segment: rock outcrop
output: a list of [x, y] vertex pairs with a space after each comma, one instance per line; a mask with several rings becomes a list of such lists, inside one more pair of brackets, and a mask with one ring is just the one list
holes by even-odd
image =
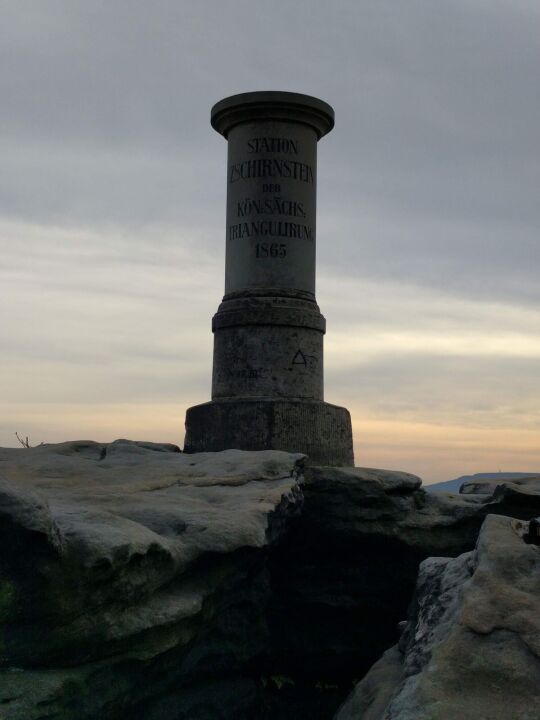
[[540, 476], [537, 475], [523, 476], [517, 477], [504, 477], [475, 478], [462, 483], [458, 491], [463, 494], [476, 494], [493, 496], [498, 491], [499, 493], [506, 488], [512, 489], [518, 492], [523, 492], [527, 494], [538, 494], [540, 491]]
[[419, 478], [406, 473], [362, 468], [308, 467], [302, 487], [304, 498], [302, 512], [283, 541], [271, 552], [270, 563], [273, 584], [271, 637], [276, 646], [274, 664], [282, 675], [294, 678], [297, 684], [314, 685], [318, 678], [346, 693], [355, 679], [362, 677], [379, 657], [398, 640], [397, 624], [404, 619], [414, 590], [420, 562], [431, 556], [455, 556], [473, 549], [485, 517], [491, 513], [514, 515], [517, 511], [527, 518], [540, 514], [540, 496], [518, 506], [506, 493], [496, 497], [424, 492]]
[[491, 515], [485, 520], [475, 551], [452, 558], [430, 558], [422, 563], [410, 616], [398, 645], [388, 650], [360, 683], [336, 716], [336, 720], [490, 720], [531, 720], [540, 716], [540, 547], [525, 544], [517, 521]]
[[[406, 473], [360, 468], [311, 467], [302, 455], [274, 451], [183, 454], [175, 446], [122, 440], [107, 444], [82, 441], [24, 449], [0, 449], [0, 713], [2, 720], [276, 720], [329, 720], [357, 682], [372, 668], [346, 708], [371, 697], [367, 720], [399, 697], [396, 689], [413, 666], [419, 679], [441, 639], [436, 620], [448, 610], [436, 609], [444, 596], [457, 607], [458, 589], [470, 581], [471, 557], [483, 520], [494, 513], [526, 519], [540, 514], [540, 497], [510, 487], [490, 495], [425, 494], [419, 478]], [[398, 623], [406, 616], [422, 562], [417, 603], [429, 616], [429, 636], [424, 649], [415, 649], [410, 628], [401, 636], [400, 649], [387, 650], [399, 640]], [[434, 588], [446, 588], [436, 603]], [[519, 540], [529, 553], [539, 551]]]
[[504, 496], [517, 498], [521, 498], [526, 502], [527, 498], [533, 498], [540, 494], [540, 475], [532, 475], [528, 477], [513, 478], [501, 480], [492, 479], [488, 480], [471, 480], [465, 483], [460, 487], [459, 492], [464, 495], [486, 495], [499, 501]]
[[262, 553], [281, 536], [291, 517], [299, 512], [302, 499], [298, 482], [303, 456], [277, 452], [226, 451], [219, 454], [184, 455], [167, 446], [119, 441], [105, 446], [90, 442], [67, 443], [24, 450], [1, 450], [0, 465], [5, 478], [0, 484], [0, 665], [0, 701], [4, 720], [143, 717], [208, 718], [233, 717], [233, 710], [248, 718], [257, 692], [255, 682], [244, 672], [251, 658], [261, 653], [267, 641], [264, 607], [270, 594]]

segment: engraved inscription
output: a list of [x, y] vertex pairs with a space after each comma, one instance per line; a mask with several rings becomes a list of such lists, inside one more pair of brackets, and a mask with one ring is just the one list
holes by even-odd
[[303, 203], [299, 201], [289, 200], [283, 198], [279, 196], [275, 196], [270, 199], [253, 199], [248, 197], [238, 202], [237, 203], [237, 217], [245, 217], [253, 214], [262, 215], [284, 215], [294, 217], [306, 218], [306, 212]]
[[310, 184], [314, 184], [314, 174], [311, 166], [300, 161], [276, 158], [259, 158], [232, 164], [229, 169], [229, 179], [230, 185], [241, 180], [247, 180], [255, 178], [288, 178]]
[[[296, 199], [290, 181], [315, 185], [314, 168], [300, 152], [301, 141], [287, 136], [269, 136], [261, 135], [244, 140], [243, 148], [249, 157], [237, 157], [229, 166], [229, 184], [236, 184], [237, 190], [233, 204], [229, 208], [229, 222], [227, 230], [228, 241], [253, 241], [246, 244], [255, 259], [267, 262], [272, 259], [278, 262], [285, 260], [289, 254], [288, 244], [280, 240], [298, 240], [313, 243], [315, 235], [304, 191], [300, 192], [300, 198]], [[247, 183], [237, 185], [242, 180]]]
[[248, 153], [277, 152], [284, 154], [298, 154], [298, 141], [289, 138], [271, 137], [259, 137], [257, 138], [253, 138], [247, 141]]
[[287, 252], [287, 248], [286, 244], [270, 243], [257, 243], [255, 247], [256, 253], [257, 258], [271, 257], [275, 258], [277, 257], [282, 258], [286, 256]]
[[263, 220], [259, 221], [243, 222], [232, 225], [228, 228], [229, 239], [231, 240], [254, 237], [275, 237], [292, 238], [313, 241], [313, 235], [312, 228], [306, 225], [287, 221], [279, 221]]

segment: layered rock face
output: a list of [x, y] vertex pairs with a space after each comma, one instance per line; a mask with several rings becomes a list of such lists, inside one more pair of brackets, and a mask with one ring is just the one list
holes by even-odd
[[[457, 614], [468, 619], [472, 633], [494, 636], [484, 656], [486, 679], [492, 655], [494, 687], [501, 681], [508, 642], [515, 645], [516, 681], [524, 700], [531, 697], [535, 623], [528, 610], [534, 603], [538, 549], [514, 534], [505, 518], [489, 517], [475, 555], [471, 554], [486, 514], [513, 515], [524, 520], [540, 514], [540, 497], [514, 489], [490, 495], [427, 495], [414, 475], [380, 470], [304, 466], [304, 456], [275, 451], [182, 454], [172, 445], [119, 441], [109, 444], [81, 442], [0, 451], [0, 717], [6, 720], [126, 720], [294, 719], [329, 720], [364, 673], [372, 668], [339, 717], [382, 718], [390, 702], [401, 713], [426, 701], [433, 662], [443, 664], [451, 626], [461, 627]], [[396, 648], [373, 668], [373, 663], [400, 639], [396, 624], [405, 618], [423, 561], [409, 623]], [[443, 701], [451, 703], [466, 669], [455, 666]], [[511, 626], [511, 607], [515, 603], [525, 611], [521, 621]], [[474, 625], [475, 606], [492, 609]], [[482, 680], [481, 700], [489, 691], [489, 682]]]
[[336, 720], [459, 720], [470, 718], [531, 720], [540, 716], [540, 547], [525, 544], [517, 522], [503, 517], [489, 516], [483, 525], [476, 550], [454, 558], [430, 558], [422, 563], [409, 618], [399, 644], [388, 650], [362, 681], [336, 716]]
[[297, 481], [300, 457], [278, 452], [247, 453], [239, 451], [187, 456], [174, 451], [174, 447], [119, 441], [106, 446], [85, 442], [1, 452], [1, 464], [5, 477], [0, 486], [1, 547], [0, 584], [1, 651], [0, 696], [3, 718], [27, 720], [50, 718], [193, 718], [249, 717], [257, 687], [246, 671], [251, 659], [260, 653], [267, 640], [264, 606], [269, 596], [267, 573], [258, 553], [274, 543], [302, 503]]
[[[306, 468], [302, 488], [304, 499], [302, 512], [284, 541], [274, 550], [270, 559], [274, 581], [274, 602], [281, 602], [281, 612], [273, 638], [282, 630], [281, 647], [286, 647], [284, 673], [300, 675], [306, 683], [318, 675], [346, 692], [346, 685], [363, 676], [373, 664], [398, 638], [397, 625], [406, 618], [408, 605], [413, 594], [420, 562], [431, 556], [456, 556], [473, 549], [485, 517], [492, 513], [529, 518], [540, 514], [540, 496], [517, 499], [514, 494], [501, 492], [497, 497], [424, 493], [417, 477], [404, 473], [362, 468]], [[289, 631], [289, 623], [294, 626], [294, 632]]]

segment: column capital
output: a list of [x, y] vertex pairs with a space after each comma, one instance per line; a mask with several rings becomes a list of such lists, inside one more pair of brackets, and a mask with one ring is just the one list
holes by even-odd
[[276, 120], [290, 122], [297, 122], [307, 125], [316, 131], [318, 140], [331, 131], [334, 126], [334, 110], [329, 104], [315, 97], [298, 93], [279, 91], [258, 91], [234, 95], [223, 99], [213, 106], [211, 112], [211, 126], [227, 139], [230, 130], [240, 123], [264, 120]]

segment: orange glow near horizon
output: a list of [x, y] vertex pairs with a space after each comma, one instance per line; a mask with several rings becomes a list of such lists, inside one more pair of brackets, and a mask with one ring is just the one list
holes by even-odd
[[[222, 294], [223, 257], [199, 249], [195, 266], [193, 259], [198, 236], [179, 244], [177, 228], [149, 228], [132, 237], [111, 228], [97, 232], [5, 222], [0, 227], [5, 242], [1, 283], [11, 302], [4, 316], [3, 336], [5, 349], [0, 356], [3, 408], [0, 424], [0, 445], [17, 446], [15, 430], [33, 443], [85, 439], [108, 442], [120, 437], [183, 444], [185, 408], [209, 400], [213, 340], [209, 323]], [[538, 377], [540, 311], [532, 304], [495, 303], [446, 295], [431, 288], [322, 273], [317, 298], [329, 325], [325, 343], [325, 400], [348, 408], [352, 415], [356, 465], [402, 470], [419, 475], [428, 483], [477, 472], [515, 471], [540, 472], [540, 412], [538, 400]], [[155, 253], [155, 236], [160, 236], [161, 254], [157, 263]], [[17, 249], [23, 244], [28, 253], [23, 257]]]
[[[460, 475], [482, 472], [513, 471], [540, 472], [540, 436], [536, 430], [505, 428], [479, 428], [442, 424], [421, 423], [404, 420], [387, 420], [362, 415], [350, 407], [352, 417], [356, 465], [406, 471], [420, 476], [426, 484], [451, 479]], [[106, 442], [122, 438], [174, 443], [182, 447], [184, 432], [183, 426], [185, 411], [190, 404], [134, 404], [87, 406], [70, 404], [7, 408], [13, 427], [12, 439], [5, 444], [15, 447], [18, 443], [13, 433], [28, 436], [31, 444], [84, 439]], [[207, 398], [193, 398], [194, 404]]]

